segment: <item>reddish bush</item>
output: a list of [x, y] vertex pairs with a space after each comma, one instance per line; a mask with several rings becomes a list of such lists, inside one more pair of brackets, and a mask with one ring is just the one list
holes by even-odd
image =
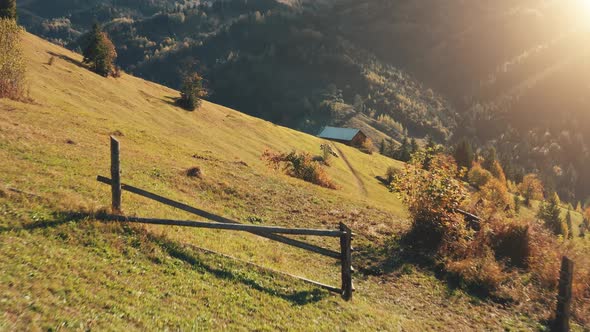
[[269, 166], [275, 169], [282, 169], [288, 175], [326, 188], [337, 189], [336, 184], [332, 181], [319, 162], [315, 161], [309, 153], [298, 153], [294, 151], [289, 153], [280, 153], [273, 151], [267, 150], [262, 154], [262, 159], [266, 161]]
[[528, 267], [529, 260], [531, 253], [529, 234], [529, 223], [513, 221], [499, 221], [492, 224], [491, 242], [490, 242], [495, 254], [496, 258], [507, 263], [507, 265], [522, 268]]

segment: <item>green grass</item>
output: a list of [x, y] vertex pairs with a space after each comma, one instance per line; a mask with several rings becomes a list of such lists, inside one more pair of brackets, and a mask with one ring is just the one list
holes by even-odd
[[[346, 222], [358, 235], [353, 242], [359, 246], [378, 245], [407, 228], [407, 215], [401, 202], [374, 178], [383, 175], [388, 166], [400, 166], [399, 162], [377, 155], [369, 156], [347, 146], [338, 146], [345, 154], [366, 188], [366, 195], [342, 159], [334, 159], [328, 172], [341, 189], [331, 191], [270, 170], [259, 157], [266, 148], [284, 151], [295, 149], [318, 154], [322, 140], [206, 102], [200, 110], [188, 113], [172, 104], [176, 91], [126, 75], [117, 79], [100, 77], [79, 66], [80, 56], [28, 34], [24, 36], [33, 104], [26, 104], [0, 99], [0, 311], [0, 330], [94, 329], [269, 330], [467, 330], [537, 329], [537, 322], [514, 311], [449, 288], [430, 271], [407, 266], [402, 273], [379, 276], [356, 274], [354, 300], [347, 303], [337, 296], [299, 281], [198, 249], [206, 248], [277, 270], [299, 275], [335, 285], [339, 284], [338, 262], [245, 233], [158, 226], [131, 226], [93, 221], [79, 213], [109, 207], [110, 189], [94, 180], [98, 174], [109, 175], [109, 135], [117, 133], [121, 142], [122, 181], [211, 212], [246, 222], [254, 220], [262, 224], [336, 229], [338, 222]], [[123, 212], [138, 216], [195, 219], [191, 215], [124, 192]], [[203, 179], [187, 178], [182, 172], [196, 165], [205, 173]], [[303, 238], [337, 250], [337, 239]], [[57, 58], [50, 67], [47, 63], [53, 53]], [[37, 196], [12, 192], [11, 187]]]
[[[587, 236], [583, 239], [579, 237], [579, 227], [583, 222], [584, 218], [582, 214], [576, 211], [570, 210], [572, 221], [574, 239], [573, 240], [574, 242], [578, 242], [582, 244], [590, 245], [590, 236]], [[527, 218], [534, 219], [538, 219], [536, 216], [539, 210], [541, 202], [537, 201], [532, 201], [530, 207], [525, 206], [523, 205], [520, 212], [520, 216]], [[565, 220], [566, 215], [568, 211], [567, 207], [562, 206], [560, 207], [561, 213], [561, 217]]]

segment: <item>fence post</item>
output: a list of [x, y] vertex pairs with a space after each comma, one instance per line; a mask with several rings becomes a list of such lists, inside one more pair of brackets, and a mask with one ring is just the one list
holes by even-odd
[[112, 209], [114, 213], [119, 213], [121, 210], [121, 190], [120, 167], [120, 156], [119, 154], [120, 150], [119, 145], [119, 141], [112, 136], [110, 138], [111, 147], [111, 176], [112, 182], [111, 186], [112, 192]]
[[554, 331], [561, 332], [566, 332], [570, 330], [569, 321], [571, 312], [572, 290], [573, 275], [574, 261], [563, 255], [562, 262], [559, 283], [559, 289], [556, 316], [554, 324]]
[[344, 233], [340, 236], [341, 254], [341, 269], [342, 287], [341, 285], [342, 297], [347, 301], [352, 299], [352, 261], [351, 248], [352, 232], [344, 223], [340, 223], [339, 229]]

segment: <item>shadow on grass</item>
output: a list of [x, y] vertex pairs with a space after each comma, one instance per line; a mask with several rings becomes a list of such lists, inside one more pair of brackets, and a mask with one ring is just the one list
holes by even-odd
[[[304, 305], [320, 301], [328, 295], [328, 291], [323, 291], [317, 288], [309, 291], [287, 291], [262, 285], [259, 281], [227, 269], [218, 268], [201, 260], [192, 251], [180, 246], [176, 243], [168, 240], [150, 235], [153, 241], [159, 245], [169, 256], [180, 260], [190, 265], [197, 270], [202, 272], [211, 274], [218, 278], [241, 283], [251, 288], [269, 295], [278, 297], [290, 302], [295, 305]], [[270, 272], [264, 272], [258, 271], [259, 274], [273, 274]]]
[[47, 51], [48, 54], [52, 56], [56, 57], [70, 63], [75, 65], [80, 68], [86, 69], [88, 70], [89, 68], [79, 61], [65, 55], [56, 53], [51, 51]]
[[161, 100], [166, 103], [172, 106], [177, 107], [181, 107], [179, 104], [179, 102], [180, 98], [171, 96], [166, 96], [163, 98], [159, 100]]
[[165, 97], [160, 99], [162, 101], [172, 106], [177, 107], [187, 112], [193, 112], [199, 109], [202, 105], [202, 103], [198, 104], [195, 109], [190, 109], [186, 107], [187, 106], [182, 103], [182, 101], [180, 97], [166, 96]]
[[361, 272], [366, 275], [381, 276], [387, 276], [396, 278], [413, 272], [413, 267], [426, 271], [432, 272], [437, 279], [446, 283], [448, 295], [457, 290], [463, 290], [469, 295], [480, 300], [489, 300], [501, 304], [508, 304], [513, 300], [503, 297], [499, 297], [493, 294], [490, 289], [476, 285], [469, 284], [465, 283], [459, 275], [447, 271], [442, 263], [436, 260], [436, 254], [437, 248], [436, 243], [440, 243], [440, 239], [435, 238], [423, 239], [423, 235], [417, 234], [413, 231], [409, 231], [396, 238], [393, 238], [381, 245], [368, 244], [359, 247], [359, 252], [356, 260], [364, 262], [364, 265], [359, 266]]
[[76, 212], [69, 211], [65, 212], [55, 212], [51, 214], [51, 218], [47, 220], [42, 220], [34, 222], [29, 222], [12, 226], [0, 226], [0, 233], [23, 230], [32, 231], [32, 230], [49, 228], [56, 227], [73, 222], [77, 222], [84, 221], [97, 216], [97, 214], [92, 214], [84, 212]]
[[[160, 247], [169, 256], [180, 260], [190, 265], [195, 269], [202, 272], [211, 274], [218, 278], [241, 283], [251, 288], [264, 293], [281, 298], [295, 305], [304, 305], [320, 301], [330, 294], [317, 288], [312, 290], [299, 291], [295, 290], [291, 291], [285, 290], [278, 287], [274, 287], [265, 286], [256, 280], [227, 268], [219, 268], [201, 259], [193, 252], [200, 249], [189, 250], [187, 247], [161, 236], [156, 235], [144, 229], [137, 227], [133, 227], [129, 224], [125, 223], [120, 223], [123, 231], [126, 235], [144, 239]], [[49, 220], [45, 220], [12, 226], [4, 226], [0, 227], [0, 233], [23, 230], [28, 231], [58, 227], [65, 224], [93, 220], [102, 219], [106, 212], [89, 213], [83, 212], [66, 211], [64, 212], [53, 212]], [[251, 269], [261, 276], [266, 275], [275, 275], [270, 271], [266, 271], [262, 268], [254, 267]], [[299, 281], [292, 280], [297, 284]], [[202, 253], [205, 255], [211, 254], [209, 253]]]

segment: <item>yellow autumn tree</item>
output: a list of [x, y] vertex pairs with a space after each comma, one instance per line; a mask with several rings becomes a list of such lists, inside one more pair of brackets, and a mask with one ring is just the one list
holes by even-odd
[[525, 175], [521, 184], [519, 184], [518, 188], [522, 196], [524, 197], [526, 206], [531, 206], [531, 200], [541, 200], [544, 198], [543, 193], [544, 188], [542, 182], [538, 178], [536, 174], [528, 174]]
[[26, 67], [23, 52], [21, 45], [20, 34], [22, 29], [19, 27], [14, 19], [4, 18], [0, 18], [0, 98], [8, 98], [17, 100], [23, 98], [25, 93], [25, 75]]

